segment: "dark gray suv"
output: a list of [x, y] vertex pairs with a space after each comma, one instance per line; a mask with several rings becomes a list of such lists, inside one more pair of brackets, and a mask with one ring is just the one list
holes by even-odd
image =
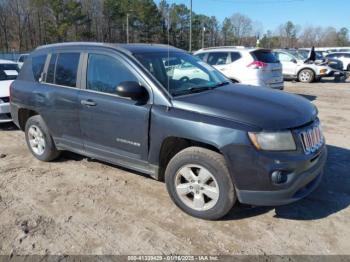
[[167, 46], [142, 44], [126, 45], [91, 43], [67, 43], [38, 47], [26, 60], [18, 78], [11, 86], [11, 112], [15, 123], [24, 131], [29, 149], [38, 160], [49, 161], [56, 159], [63, 149], [146, 173], [159, 180], [165, 180], [170, 197], [184, 211], [194, 216], [206, 219], [217, 219], [225, 215], [233, 206], [236, 201], [256, 205], [277, 205], [290, 203], [306, 196], [316, 188], [321, 179], [327, 153], [317, 114], [317, 109], [307, 100], [298, 96], [263, 88], [233, 84], [217, 70], [182, 50]]

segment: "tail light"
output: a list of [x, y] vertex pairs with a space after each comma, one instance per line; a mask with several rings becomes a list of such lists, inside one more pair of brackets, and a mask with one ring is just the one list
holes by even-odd
[[265, 62], [259, 61], [254, 61], [247, 66], [248, 67], [255, 69], [259, 69], [267, 67], [267, 64]]

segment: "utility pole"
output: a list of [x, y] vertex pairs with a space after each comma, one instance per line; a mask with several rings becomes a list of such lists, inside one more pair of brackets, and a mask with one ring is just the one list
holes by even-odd
[[126, 31], [127, 35], [127, 43], [129, 43], [129, 13], [127, 13], [127, 17], [126, 26], [127, 27], [126, 29], [127, 33]]
[[192, 52], [192, 0], [190, 0], [190, 26], [189, 41], [189, 52]]
[[204, 27], [203, 26], [202, 35], [202, 48], [204, 48], [205, 32], [206, 28]]

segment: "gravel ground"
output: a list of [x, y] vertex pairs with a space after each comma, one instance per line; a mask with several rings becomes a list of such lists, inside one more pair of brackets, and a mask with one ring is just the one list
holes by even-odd
[[321, 83], [306, 84], [287, 82], [285, 91], [303, 95], [318, 106], [329, 150], [329, 156], [323, 182], [315, 192], [305, 199], [294, 204], [275, 208], [238, 205], [222, 220], [213, 222], [196, 219], [181, 212], [171, 201], [167, 194], [164, 184], [140, 174], [96, 161], [70, 153], [65, 153], [58, 161], [51, 163], [43, 163], [34, 159], [26, 148], [24, 134], [12, 125], [0, 125], [0, 254], [153, 254], [278, 254], [282, 255], [295, 254], [350, 254], [350, 125], [350, 83], [334, 83], [329, 80]]

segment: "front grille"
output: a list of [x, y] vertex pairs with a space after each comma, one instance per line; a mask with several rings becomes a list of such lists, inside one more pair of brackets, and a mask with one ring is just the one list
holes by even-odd
[[0, 100], [4, 102], [4, 103], [8, 103], [10, 101], [9, 98], [10, 97], [0, 97]]
[[317, 122], [303, 130], [300, 134], [301, 143], [302, 143], [305, 154], [310, 154], [316, 152], [324, 143], [324, 138], [320, 127], [320, 123], [317, 120]]

